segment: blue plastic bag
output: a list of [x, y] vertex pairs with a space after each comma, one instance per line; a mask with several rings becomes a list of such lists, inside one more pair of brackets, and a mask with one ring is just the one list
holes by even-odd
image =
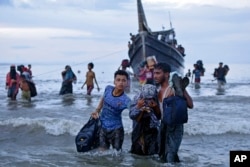
[[172, 97], [164, 98], [163, 101], [163, 123], [166, 125], [172, 125], [183, 124], [188, 122], [188, 113], [187, 104], [186, 100], [182, 97], [178, 96], [170, 96]]

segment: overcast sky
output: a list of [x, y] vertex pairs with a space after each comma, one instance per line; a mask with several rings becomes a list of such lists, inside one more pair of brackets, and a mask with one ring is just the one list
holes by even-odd
[[[72, 64], [102, 61], [103, 62], [119, 63], [122, 58], [128, 58], [127, 51], [127, 44], [129, 40], [129, 32], [135, 34], [138, 30], [136, 0], [0, 0], [0, 53], [1, 63], [63, 63]], [[175, 29], [177, 42], [185, 47], [186, 55], [186, 63], [193, 63], [200, 58], [205, 63], [216, 63], [222, 61], [228, 64], [233, 63], [250, 63], [250, 0], [174, 0], [142, 0], [143, 5], [149, 27], [154, 31], [161, 30], [163, 25], [166, 29], [170, 27], [170, 17], [172, 25]]]

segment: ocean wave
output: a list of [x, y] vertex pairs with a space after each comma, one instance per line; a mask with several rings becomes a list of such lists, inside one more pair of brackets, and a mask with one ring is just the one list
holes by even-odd
[[[65, 134], [69, 134], [72, 136], [76, 136], [76, 135], [82, 127], [83, 123], [77, 120], [71, 120], [59, 118], [51, 118], [45, 117], [37, 118], [31, 119], [33, 118], [27, 118], [19, 117], [19, 118], [4, 120], [0, 121], [0, 126], [11, 126], [15, 128], [17, 128], [23, 126], [30, 126], [28, 127], [32, 129], [39, 128], [43, 128], [47, 134], [53, 135], [57, 136]], [[211, 121], [207, 122], [203, 122], [191, 123], [184, 124], [184, 133], [188, 135], [218, 135], [231, 133], [236, 134], [250, 134], [250, 122], [246, 120], [243, 121], [227, 122], [215, 122], [211, 123]], [[129, 123], [125, 123], [124, 126], [125, 134], [129, 135], [132, 131], [132, 127]]]
[[29, 128], [35, 128], [39, 127], [44, 128], [47, 134], [54, 135], [56, 136], [68, 133], [73, 136], [75, 136], [83, 125], [82, 124], [77, 122], [77, 121], [58, 118], [50, 118], [46, 117], [31, 119], [32, 118], [27, 118], [19, 117], [19, 118], [4, 120], [0, 121], [0, 126], [12, 126], [17, 128], [23, 126], [29, 126]]
[[231, 133], [234, 134], [250, 134], [250, 122], [246, 120], [239, 120], [237, 121], [225, 121], [215, 122], [209, 121], [205, 122], [189, 123], [184, 125], [184, 132], [189, 135], [218, 135]]

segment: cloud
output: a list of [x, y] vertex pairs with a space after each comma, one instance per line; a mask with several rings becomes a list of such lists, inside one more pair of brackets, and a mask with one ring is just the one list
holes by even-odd
[[[0, 1], [0, 47], [1, 53], [0, 57], [5, 61], [29, 61], [31, 60], [39, 62], [79, 62], [92, 60], [106, 62], [119, 63], [121, 59], [128, 57], [127, 50], [127, 45], [130, 31], [134, 34], [138, 32], [136, 0], [8, 0]], [[212, 0], [204, 1], [192, 0], [188, 1], [184, 0], [142, 0], [149, 27], [154, 31], [162, 30], [162, 26], [170, 28], [169, 12], [171, 12], [171, 18], [172, 24], [176, 31], [176, 36], [178, 43], [184, 45], [186, 52], [186, 62], [193, 62], [200, 58], [206, 62], [217, 62], [218, 58], [229, 59], [234, 63], [236, 51], [241, 50], [241, 57], [243, 62], [249, 61], [248, 54], [250, 51], [247, 46], [250, 44], [250, 21], [249, 17], [250, 13], [249, 2], [242, 0], [237, 1], [236, 8], [229, 8], [232, 1], [218, 1]]]
[[0, 34], [1, 38], [22, 38], [29, 39], [33, 38], [38, 39], [44, 38], [42, 39], [53, 38], [61, 38], [59, 37], [68, 38], [73, 38], [86, 37], [90, 37], [92, 34], [89, 32], [84, 31], [67, 29], [61, 28], [28, 28], [30, 27], [22, 28], [18, 28], [7, 27], [3, 28], [0, 28]]
[[[131, 0], [1, 0], [0, 2], [0, 6], [3, 5], [12, 6], [18, 8], [73, 8], [86, 9], [99, 10], [116, 9], [120, 9], [126, 7], [130, 4], [135, 4], [135, 1]], [[244, 8], [249, 8], [250, 6], [250, 1], [248, 0], [237, 0], [237, 2], [234, 1], [236, 0], [206, 0], [208, 1], [200, 0], [146, 0], [142, 0], [143, 5], [145, 6], [150, 5], [152, 9], [156, 7], [161, 8], [187, 8], [193, 6], [215, 6], [219, 7], [235, 9]]]
[[12, 46], [13, 49], [28, 49], [33, 48], [31, 46], [23, 45], [15, 45], [17, 46]]
[[201, 0], [164, 0], [144, 0], [143, 2], [151, 4], [156, 4], [154, 5], [161, 4], [160, 6], [165, 7], [169, 5], [172, 7], [179, 8], [185, 8], [189, 6], [208, 6], [206, 5], [213, 6], [229, 8], [234, 8], [232, 9], [241, 8], [249, 8], [250, 6], [250, 1], [248, 0], [237, 0], [237, 2], [234, 0], [205, 0], [207, 1]]
[[123, 3], [128, 3], [128, 0], [118, 0], [120, 1], [114, 0], [1, 0], [0, 3], [0, 5], [7, 6], [11, 6], [17, 8], [40, 8], [38, 9], [45, 8], [49, 9], [62, 8], [74, 8], [85, 9], [102, 10], [113, 9], [117, 9], [121, 8]]

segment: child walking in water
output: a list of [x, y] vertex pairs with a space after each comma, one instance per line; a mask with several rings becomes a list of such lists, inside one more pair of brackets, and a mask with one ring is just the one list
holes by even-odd
[[124, 92], [127, 85], [128, 73], [122, 70], [119, 70], [115, 72], [114, 77], [114, 85], [115, 86], [111, 85], [106, 86], [103, 96], [102, 96], [98, 106], [97, 105], [96, 111], [91, 114], [94, 119], [98, 118], [100, 116], [101, 125], [99, 137], [100, 146], [100, 150], [106, 150], [110, 148], [110, 146], [117, 151], [121, 151], [122, 149], [123, 142], [124, 138], [124, 129], [122, 119], [122, 112], [130, 106], [130, 98]]
[[94, 80], [97, 86], [97, 90], [100, 91], [100, 89], [97, 82], [95, 75], [95, 72], [91, 70], [94, 68], [94, 64], [92, 62], [88, 64], [88, 72], [86, 74], [86, 79], [84, 83], [81, 88], [82, 90], [85, 84], [87, 85], [87, 95], [91, 95], [91, 93], [94, 87]]
[[29, 85], [27, 80], [26, 80], [24, 75], [21, 75], [20, 80], [20, 84], [19, 82], [20, 86], [19, 84], [21, 91], [22, 89], [22, 95], [21, 95], [23, 99], [30, 101], [31, 101], [31, 95]]

